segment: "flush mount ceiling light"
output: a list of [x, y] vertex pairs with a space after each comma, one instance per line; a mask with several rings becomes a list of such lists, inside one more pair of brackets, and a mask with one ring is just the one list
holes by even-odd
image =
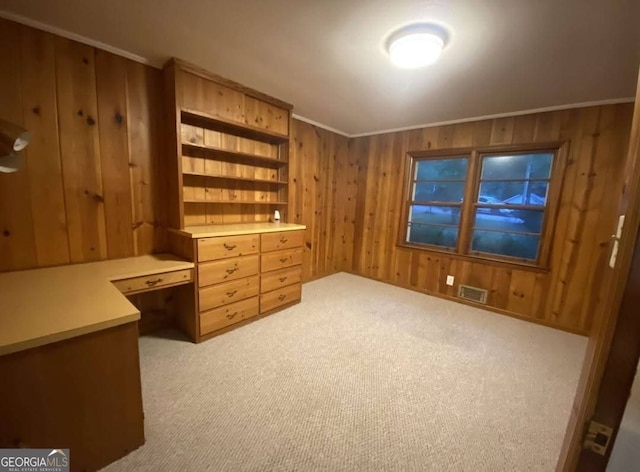
[[403, 27], [393, 32], [386, 41], [386, 46], [391, 62], [395, 65], [402, 68], [413, 69], [420, 68], [432, 64], [438, 60], [446, 44], [448, 37], [446, 30], [442, 27], [438, 25], [430, 23], [415, 23]]

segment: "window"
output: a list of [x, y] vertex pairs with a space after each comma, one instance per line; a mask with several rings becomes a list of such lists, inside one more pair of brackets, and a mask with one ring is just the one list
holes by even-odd
[[422, 160], [416, 162], [412, 184], [412, 198], [410, 204], [408, 223], [407, 241], [414, 243], [430, 244], [450, 248], [456, 248], [458, 241], [461, 210], [468, 167], [468, 157], [455, 157], [444, 159]]
[[548, 241], [553, 226], [559, 190], [561, 146], [550, 147], [513, 150], [499, 149], [458, 151], [446, 155], [430, 152], [409, 154], [410, 177], [408, 184], [403, 245], [446, 251], [469, 256], [544, 267], [548, 257]]

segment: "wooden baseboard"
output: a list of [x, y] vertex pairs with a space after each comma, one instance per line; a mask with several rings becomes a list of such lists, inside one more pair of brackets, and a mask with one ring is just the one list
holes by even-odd
[[339, 271], [341, 270], [327, 273], [313, 275], [313, 276], [309, 278], [302, 281], [303, 284], [306, 283], [321, 279], [343, 271]]
[[353, 275], [384, 283], [416, 292], [459, 303], [469, 306], [482, 309], [521, 320], [537, 324], [582, 336], [589, 336], [588, 332], [553, 324], [545, 320], [528, 317], [523, 315], [487, 305], [476, 303], [455, 297], [414, 287], [409, 285], [403, 285], [376, 278], [345, 269], [343, 272]]

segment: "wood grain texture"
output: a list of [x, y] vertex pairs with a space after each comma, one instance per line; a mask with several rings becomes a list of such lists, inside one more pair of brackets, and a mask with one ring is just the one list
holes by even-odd
[[210, 78], [199, 69], [194, 74], [192, 66], [172, 59], [164, 67], [167, 121], [166, 130], [168, 145], [166, 158], [170, 176], [169, 183], [170, 202], [169, 209], [171, 225], [175, 228], [197, 225], [267, 222], [272, 221], [275, 209], [280, 212], [282, 221], [287, 221], [288, 165], [290, 114], [288, 110], [244, 93], [249, 90], [212, 74]]
[[[29, 189], [29, 179], [24, 169], [19, 172], [8, 174], [0, 173], [0, 268], [7, 270], [14, 270], [34, 266], [37, 262], [37, 258], [33, 228], [33, 221], [31, 213], [31, 195]], [[18, 47], [20, 38], [20, 29], [18, 25], [4, 20], [0, 20], [0, 68], [2, 72], [0, 76], [0, 118], [7, 120], [17, 125], [24, 126], [22, 99], [22, 84], [20, 78], [20, 68], [15, 66], [20, 63], [20, 51]]]
[[[454, 275], [458, 283], [489, 289], [488, 307], [500, 312], [577, 333], [588, 334], [593, 324], [591, 308], [597, 296], [601, 270], [606, 258], [617, 193], [622, 188], [622, 173], [633, 107], [630, 103], [544, 113], [428, 128], [353, 139], [345, 162], [358, 162], [356, 203], [352, 210], [355, 218], [352, 263], [342, 265], [343, 270], [412, 289], [455, 299], [457, 291], [445, 284], [446, 275]], [[543, 272], [516, 266], [487, 263], [448, 254], [396, 247], [402, 216], [401, 210], [405, 155], [408, 151], [450, 149], [459, 147], [543, 143], [551, 141], [569, 142], [569, 153], [560, 198], [558, 220], [551, 245], [550, 270]], [[335, 193], [342, 202], [353, 194], [342, 188]], [[307, 225], [316, 228], [318, 218]]]
[[166, 199], [159, 153], [162, 148], [161, 118], [162, 76], [160, 71], [102, 51], [0, 18], [0, 62], [3, 72], [0, 78], [0, 116], [28, 129], [33, 137], [25, 152], [25, 167], [15, 174], [0, 174], [0, 271], [5, 271], [163, 252], [166, 246]]
[[21, 80], [24, 93], [23, 102], [24, 126], [32, 134], [32, 139], [25, 151], [26, 161], [26, 169], [29, 180], [29, 185], [37, 261], [38, 266], [65, 264], [70, 261], [69, 248], [61, 164], [57, 114], [54, 36], [36, 30], [22, 27], [20, 36], [21, 54]]
[[[0, 79], [0, 115], [30, 129], [35, 136], [26, 153], [27, 167], [17, 174], [0, 175], [0, 271], [162, 251], [168, 243], [165, 228], [170, 217], [174, 226], [267, 221], [274, 207], [248, 203], [253, 200], [286, 200], [286, 222], [305, 224], [303, 276], [304, 282], [343, 270], [433, 294], [455, 297], [455, 290], [444, 283], [448, 274], [456, 275], [457, 281], [489, 289], [489, 306], [506, 313], [580, 333], [588, 333], [593, 323], [590, 307], [597, 301], [602, 275], [614, 206], [613, 197], [625, 174], [622, 168], [631, 117], [631, 104], [612, 105], [503, 118], [350, 139], [290, 118], [291, 145], [277, 145], [214, 131], [199, 133], [197, 129], [175, 130], [189, 142], [269, 158], [288, 158], [289, 170], [258, 166], [236, 159], [215, 161], [207, 157], [211, 149], [189, 151], [169, 169], [160, 154], [179, 145], [164, 138], [163, 97], [174, 104], [184, 96], [163, 88], [163, 72], [5, 20], [0, 20], [3, 73]], [[400, 225], [405, 153], [410, 150], [447, 149], [474, 146], [544, 143], [552, 141], [569, 141], [569, 150], [548, 272], [537, 272], [516, 266], [488, 264], [439, 253], [395, 247]], [[197, 105], [212, 93], [220, 106], [221, 117], [242, 123], [259, 120], [265, 129], [277, 126], [285, 132], [284, 121], [271, 115], [273, 107], [246, 106], [231, 90], [229, 82], [206, 88], [203, 74], [191, 69], [193, 85], [186, 98]], [[188, 175], [183, 196], [206, 202], [181, 204], [182, 194], [172, 187], [182, 181], [181, 170], [231, 177], [222, 183], [204, 175]], [[233, 195], [247, 203], [213, 203]], [[250, 180], [289, 181], [282, 191], [275, 182], [266, 184]]]
[[[602, 381], [606, 374], [611, 351], [617, 330], [624, 325], [627, 312], [623, 314], [624, 295], [632, 274], [632, 264], [637, 247], [638, 230], [640, 226], [640, 200], [638, 190], [640, 184], [640, 81], [637, 88], [627, 156], [618, 179], [622, 184], [620, 193], [611, 191], [617, 205], [614, 209], [614, 223], [608, 229], [612, 235], [615, 231], [618, 215], [626, 215], [623, 231], [619, 240], [619, 249], [615, 266], [611, 268], [603, 263], [603, 269], [596, 272], [593, 288], [587, 294], [595, 315], [575, 398], [556, 470], [566, 472], [584, 469], [579, 462], [583, 449], [584, 434], [586, 426], [591, 419], [602, 420], [596, 415]], [[627, 359], [634, 357], [628, 352], [635, 345], [635, 340], [625, 349]], [[616, 427], [615, 423], [604, 417], [603, 423]], [[602, 258], [606, 260], [608, 254], [604, 254]], [[637, 306], [632, 309], [637, 314]], [[595, 468], [600, 470], [605, 466]]]
[[132, 200], [134, 250], [135, 256], [163, 250], [168, 246], [166, 229], [168, 225], [168, 219], [166, 183], [168, 179], [167, 170], [162, 164], [163, 147], [167, 144], [163, 134], [164, 120], [162, 96], [164, 92], [162, 72], [147, 66], [131, 61], [127, 61], [126, 79], [127, 91], [127, 113], [130, 181]]
[[354, 220], [356, 200], [358, 165], [351, 157], [348, 138], [336, 134], [297, 120], [293, 120], [292, 131], [292, 143], [290, 154], [289, 222], [306, 225], [304, 248], [303, 281], [319, 278], [342, 270], [346, 266], [351, 266], [352, 248], [354, 236]]
[[72, 451], [71, 471], [98, 470], [144, 444], [144, 427], [138, 347], [138, 334], [137, 321], [55, 343], [0, 357], [0, 376], [13, 380], [5, 383], [0, 391], [0, 448], [16, 447], [47, 448], [54, 444], [63, 444]]
[[131, 199], [131, 191], [129, 170], [128, 127], [126, 112], [126, 86], [127, 80], [126, 59], [97, 49], [95, 54], [96, 66], [98, 109], [98, 125], [100, 140], [100, 148], [107, 242], [108, 258], [126, 257], [134, 254], [134, 245], [132, 227], [133, 221]]
[[58, 116], [60, 131], [60, 143], [68, 230], [69, 234], [71, 262], [78, 262], [105, 259], [107, 254], [106, 228], [100, 152], [100, 138], [97, 123], [97, 93], [95, 73], [95, 49], [60, 37], [55, 38], [56, 63], [56, 80], [58, 100]]

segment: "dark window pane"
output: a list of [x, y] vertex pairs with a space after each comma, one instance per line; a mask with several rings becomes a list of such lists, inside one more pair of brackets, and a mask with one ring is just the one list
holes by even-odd
[[408, 228], [407, 242], [427, 244], [452, 248], [456, 247], [458, 236], [458, 228], [456, 227], [427, 225], [419, 224], [411, 224]]
[[486, 181], [481, 183], [479, 201], [481, 203], [499, 204], [520, 205], [533, 205], [544, 206], [546, 202], [548, 187], [548, 182], [532, 181]]
[[535, 154], [487, 156], [482, 159], [482, 172], [481, 177], [484, 181], [488, 179], [497, 180], [521, 179], [523, 180], [534, 179], [549, 179], [553, 160], [553, 153], [538, 153]]
[[536, 236], [488, 231], [474, 230], [473, 234], [472, 249], [474, 251], [530, 260], [537, 260], [540, 237]]
[[459, 225], [460, 217], [460, 207], [441, 206], [433, 205], [412, 205], [410, 211], [410, 222], [415, 223], [430, 224]]
[[418, 161], [417, 166], [415, 180], [465, 180], [467, 174], [468, 158], [462, 156], [461, 158], [441, 159], [427, 159]]
[[474, 228], [481, 229], [486, 229], [502, 231], [509, 231], [535, 233], [541, 233], [544, 211], [528, 210], [520, 210], [501, 208], [477, 208]]
[[419, 201], [431, 201], [452, 202], [461, 203], [464, 193], [464, 182], [448, 182], [428, 181], [426, 182], [419, 182], [415, 184], [413, 199]]

